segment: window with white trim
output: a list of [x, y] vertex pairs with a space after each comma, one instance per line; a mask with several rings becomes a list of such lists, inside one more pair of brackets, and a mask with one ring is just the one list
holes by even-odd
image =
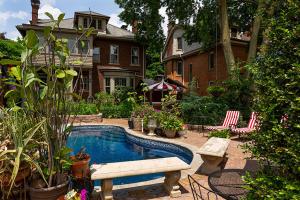
[[100, 53], [101, 51], [99, 47], [95, 47], [93, 50], [93, 62], [100, 63], [100, 59], [101, 55]]
[[110, 45], [110, 63], [113, 64], [118, 64], [119, 62], [119, 46], [117, 45]]
[[88, 28], [88, 18], [83, 18], [83, 28]]
[[127, 82], [126, 78], [116, 78], [114, 79], [115, 83], [115, 87], [126, 87], [127, 86], [126, 83]]
[[89, 75], [87, 74], [82, 74], [80, 78], [80, 82], [79, 80], [80, 84], [80, 89], [84, 91], [88, 91], [89, 89]]
[[139, 48], [137, 47], [132, 47], [131, 52], [131, 64], [136, 65], [140, 64], [139, 63]]

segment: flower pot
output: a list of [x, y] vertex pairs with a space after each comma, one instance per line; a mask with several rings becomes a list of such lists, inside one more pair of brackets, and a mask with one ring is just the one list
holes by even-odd
[[[29, 176], [31, 172], [30, 166], [28, 165], [21, 165], [18, 171], [17, 175], [15, 179], [15, 183], [17, 184], [21, 182]], [[11, 173], [9, 172], [4, 172], [0, 174], [0, 182], [3, 187], [8, 187], [10, 185]]]
[[176, 131], [170, 130], [165, 130], [165, 134], [167, 138], [174, 138], [176, 135]]
[[76, 162], [75, 156], [71, 156], [71, 160], [73, 160], [73, 163], [71, 167], [72, 175], [76, 178], [80, 179], [84, 177], [88, 177], [87, 176], [89, 169], [90, 156], [87, 156], [89, 157], [83, 160], [77, 161]]
[[142, 118], [133, 118], [133, 123], [134, 125], [133, 130], [138, 131], [142, 131]]
[[65, 182], [61, 184], [54, 187], [37, 189], [30, 187], [29, 189], [30, 195], [30, 199], [33, 200], [56, 200], [63, 195], [64, 195], [67, 193], [69, 185], [69, 181], [65, 181]]

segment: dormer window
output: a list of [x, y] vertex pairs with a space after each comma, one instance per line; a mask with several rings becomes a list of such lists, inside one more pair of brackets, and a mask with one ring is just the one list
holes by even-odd
[[177, 40], [177, 50], [182, 50], [182, 37], [178, 37]]
[[88, 18], [83, 18], [83, 28], [88, 28]]

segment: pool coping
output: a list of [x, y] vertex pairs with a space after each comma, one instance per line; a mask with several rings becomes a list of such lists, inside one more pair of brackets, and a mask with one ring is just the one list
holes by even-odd
[[[198, 147], [178, 141], [174, 139], [163, 138], [156, 136], [149, 136], [140, 132], [138, 132], [128, 128], [127, 126], [107, 123], [103, 124], [104, 123], [87, 123], [83, 124], [79, 123], [74, 123], [73, 126], [111, 126], [123, 128], [125, 130], [125, 134], [128, 134], [134, 137], [140, 138], [143, 139], [150, 140], [172, 144], [174, 144], [184, 148], [190, 151], [193, 155], [192, 162], [191, 160], [190, 166], [191, 168], [187, 170], [182, 170], [181, 173], [181, 179], [185, 178], [189, 175], [194, 175], [203, 163], [201, 156], [197, 153], [200, 147]], [[113, 189], [117, 190], [121, 189], [125, 189], [150, 185], [163, 183], [164, 179], [164, 177], [159, 178], [151, 180], [128, 184], [120, 185], [113, 185]], [[99, 192], [101, 187], [97, 186], [94, 188], [95, 192]]]

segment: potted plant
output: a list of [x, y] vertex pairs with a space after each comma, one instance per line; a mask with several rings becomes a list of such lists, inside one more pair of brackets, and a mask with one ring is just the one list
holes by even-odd
[[71, 167], [72, 175], [76, 178], [80, 179], [87, 176], [89, 169], [89, 165], [90, 159], [91, 159], [89, 154], [85, 153], [85, 148], [81, 148], [79, 152], [74, 156], [71, 156], [72, 163]]
[[[22, 53], [21, 66], [11, 68], [11, 75], [15, 80], [16, 89], [8, 92], [6, 96], [15, 97], [15, 103], [22, 99], [22, 104], [27, 116], [37, 120], [45, 120], [41, 127], [42, 129], [40, 137], [42, 141], [37, 144], [39, 150], [37, 153], [37, 159], [36, 163], [39, 163], [41, 170], [35, 170], [29, 185], [30, 196], [32, 200], [38, 200], [42, 199], [55, 200], [63, 194], [66, 194], [69, 183], [69, 177], [68, 172], [71, 166], [70, 157], [70, 150], [66, 146], [67, 139], [72, 127], [74, 118], [70, 118], [71, 109], [70, 100], [79, 96], [71, 90], [72, 83], [78, 84], [77, 81], [73, 81], [74, 77], [77, 77], [77, 72], [72, 69], [68, 60], [70, 53], [65, 40], [57, 37], [55, 32], [60, 30], [59, 25], [64, 18], [64, 14], [59, 15], [56, 21], [50, 13], [45, 13], [51, 20], [51, 25], [45, 28], [43, 34], [44, 42], [41, 47], [37, 34], [33, 30], [27, 31], [23, 44], [25, 49]], [[36, 67], [33, 63], [32, 58], [40, 56], [44, 56], [45, 63], [40, 67]], [[88, 37], [93, 31], [91, 28], [86, 30], [79, 30], [83, 33], [79, 38]], [[82, 62], [82, 58], [75, 61], [79, 66]], [[40, 72], [43, 72], [44, 78], [40, 78]], [[46, 49], [51, 49], [45, 54]]]
[[173, 115], [168, 115], [170, 114], [166, 113], [165, 112], [163, 121], [161, 122], [161, 126], [164, 131], [166, 136], [169, 138], [174, 138], [177, 132], [182, 130], [183, 124], [182, 120], [177, 117]]

